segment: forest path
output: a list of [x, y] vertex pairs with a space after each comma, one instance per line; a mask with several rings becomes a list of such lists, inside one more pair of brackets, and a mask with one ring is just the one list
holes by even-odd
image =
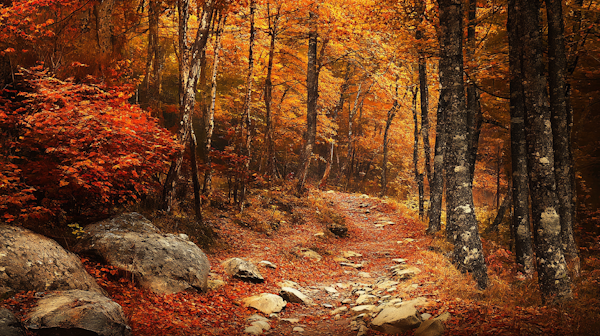
[[[424, 224], [406, 217], [384, 200], [359, 194], [313, 191], [310, 197], [327, 206], [312, 213], [304, 209], [298, 208], [306, 222], [301, 225], [287, 225], [270, 235], [245, 231], [241, 232], [236, 228], [229, 228], [227, 233], [232, 239], [228, 242], [233, 248], [211, 261], [214, 266], [230, 257], [240, 257], [258, 264], [264, 259], [277, 265], [277, 269], [260, 267], [266, 282], [247, 289], [254, 295], [263, 292], [277, 293], [282, 282], [287, 280], [296, 282], [299, 288], [316, 303], [311, 306], [291, 303], [276, 317], [269, 318], [272, 329], [265, 333], [272, 335], [357, 335], [360, 323], [352, 323], [354, 314], [348, 310], [358, 305], [356, 291], [364, 289], [374, 296], [369, 303], [376, 304], [398, 298], [405, 300], [425, 296], [431, 299], [430, 312], [436, 314], [435, 303], [431, 295], [431, 285], [436, 285], [427, 275], [421, 251], [426, 251], [431, 238], [426, 237]], [[378, 284], [393, 278], [391, 267], [399, 264], [395, 259], [405, 259], [407, 266], [417, 266], [421, 272], [412, 279], [401, 281], [394, 287], [378, 288]], [[334, 237], [317, 218], [330, 212], [344, 217], [349, 234], [344, 238]], [[322, 259], [318, 260], [303, 256], [307, 248], [320, 254]], [[333, 309], [347, 307], [339, 314], [331, 314]], [[285, 319], [300, 319], [297, 323], [287, 323]], [[303, 332], [292, 331], [296, 327], [303, 328]], [[231, 280], [240, 287], [242, 281]], [[369, 330], [369, 335], [378, 333]]]

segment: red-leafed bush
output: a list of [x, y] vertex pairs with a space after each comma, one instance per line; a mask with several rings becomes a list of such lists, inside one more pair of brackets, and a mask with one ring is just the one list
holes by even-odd
[[91, 84], [78, 84], [57, 79], [38, 69], [22, 70], [14, 90], [4, 90], [0, 92], [0, 216], [6, 222], [19, 222], [48, 215], [75, 218], [80, 216], [95, 217], [104, 215], [116, 206], [135, 201], [145, 194], [155, 192], [159, 184], [159, 175], [166, 172], [169, 162], [177, 147], [172, 135], [158, 126], [156, 120], [138, 107], [127, 102], [128, 96], [126, 88], [104, 88]]

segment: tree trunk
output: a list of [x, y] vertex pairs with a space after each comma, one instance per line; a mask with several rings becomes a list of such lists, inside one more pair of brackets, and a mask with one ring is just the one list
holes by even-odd
[[515, 4], [517, 0], [510, 0], [508, 10], [508, 21], [507, 25], [509, 42], [510, 91], [511, 140], [512, 186], [513, 207], [512, 232], [514, 232], [516, 261], [520, 269], [525, 274], [530, 275], [534, 272], [529, 210], [529, 185], [527, 173], [527, 160], [525, 126], [525, 108], [522, 71], [522, 47], [520, 37], [521, 18]]
[[208, 39], [213, 14], [214, 0], [207, 0], [204, 4], [203, 10], [200, 19], [200, 26], [195, 37], [194, 41], [190, 44], [188, 25], [190, 13], [190, 0], [178, 0], [179, 27], [179, 71], [180, 75], [179, 84], [180, 89], [179, 96], [182, 119], [178, 137], [178, 141], [181, 146], [179, 153], [172, 163], [164, 184], [162, 199], [162, 209], [169, 211], [172, 207], [173, 195], [179, 175], [185, 152], [191, 137], [196, 138], [193, 134], [192, 118], [195, 102], [196, 85], [198, 78], [202, 55]]
[[419, 163], [419, 157], [418, 153], [419, 147], [419, 141], [420, 135], [418, 118], [417, 105], [417, 89], [415, 88], [412, 93], [413, 94], [412, 109], [413, 113], [414, 129], [413, 152], [413, 170], [415, 181], [417, 185], [418, 189], [418, 206], [419, 218], [423, 220], [424, 210], [424, 197], [423, 174], [419, 172], [418, 161]]
[[113, 50], [113, 31], [112, 16], [115, 0], [102, 0], [94, 6], [94, 10], [96, 18], [96, 28], [98, 48], [103, 57], [107, 57]]
[[445, 142], [445, 135], [446, 131], [445, 126], [445, 115], [449, 100], [449, 98], [442, 89], [438, 102], [436, 128], [436, 134], [433, 171], [433, 177], [430, 184], [430, 188], [429, 223], [427, 231], [428, 234], [433, 234], [441, 230], [441, 219], [442, 203], [444, 184], [444, 170]]
[[250, 170], [251, 152], [251, 146], [252, 138], [251, 129], [252, 125], [251, 120], [252, 91], [254, 70], [254, 57], [255, 33], [255, 17], [256, 5], [255, 0], [250, 0], [250, 34], [249, 38], [248, 71], [246, 85], [246, 96], [243, 115], [245, 134], [243, 152], [242, 152], [246, 157], [243, 171], [240, 177], [240, 196], [239, 200], [240, 210], [243, 210]]
[[317, 64], [317, 46], [318, 42], [317, 21], [316, 13], [310, 12], [309, 24], [307, 72], [307, 131], [306, 131], [304, 148], [302, 153], [301, 164], [298, 174], [297, 192], [303, 192], [305, 183], [307, 177], [316, 137], [317, 115], [318, 85], [318, 78], [319, 74]]
[[268, 32], [270, 36], [269, 56], [268, 60], [267, 73], [265, 81], [265, 87], [264, 98], [266, 114], [265, 142], [267, 149], [267, 154], [266, 175], [270, 177], [275, 177], [276, 175], [275, 156], [273, 134], [272, 115], [271, 107], [272, 99], [272, 73], [276, 40], [278, 32], [278, 25], [280, 14], [281, 5], [278, 5], [276, 13], [272, 16], [270, 10], [269, 2], [267, 3], [268, 21]]
[[399, 77], [396, 77], [395, 98], [392, 108], [388, 111], [387, 116], [383, 139], [383, 156], [382, 167], [381, 184], [382, 188], [381, 190], [380, 197], [385, 197], [387, 190], [387, 175], [388, 169], [387, 165], [388, 163], [389, 143], [390, 139], [389, 136], [390, 130], [393, 120], [396, 115], [399, 106], [398, 81]]
[[462, 27], [462, 4], [460, 0], [439, 0], [441, 28], [441, 43], [440, 80], [443, 90], [447, 90], [449, 101], [447, 113], [448, 136], [446, 165], [447, 179], [446, 197], [448, 206], [448, 223], [454, 223], [453, 231], [449, 232], [454, 243], [454, 262], [459, 270], [463, 272], [470, 272], [480, 288], [486, 288], [488, 283], [487, 268], [485, 262], [474, 209], [467, 154], [468, 154], [467, 129], [463, 74]]
[[496, 216], [493, 222], [485, 231], [486, 234], [493, 232], [497, 232], [502, 221], [505, 215], [506, 211], [510, 208], [512, 199], [511, 194], [512, 196], [512, 191], [510, 187], [509, 187], [499, 208]]
[[204, 159], [207, 169], [204, 176], [203, 195], [210, 196], [212, 188], [212, 159], [210, 154], [212, 149], [212, 138], [214, 130], [214, 114], [216, 103], [217, 81], [218, 66], [221, 47], [221, 38], [226, 20], [226, 15], [219, 17], [217, 29], [215, 33], [214, 52], [214, 56], [212, 68], [211, 87], [211, 103], [204, 116], [205, 120], [205, 136], [204, 151], [205, 155]]
[[550, 301], [561, 300], [572, 296], [567, 266], [563, 254], [561, 240], [561, 229], [558, 198], [555, 191], [556, 187], [554, 168], [553, 140], [551, 131], [551, 119], [547, 94], [542, 53], [542, 39], [540, 35], [540, 0], [519, 0], [516, 10], [520, 10], [523, 18], [520, 32], [523, 45], [523, 62], [522, 66], [526, 113], [526, 125], [528, 160], [533, 222], [538, 279], [543, 298]]
[[571, 136], [569, 124], [569, 118], [566, 76], [567, 66], [565, 47], [564, 26], [562, 12], [562, 1], [556, 0], [546, 0], [548, 26], [549, 84], [552, 130], [553, 134], [554, 164], [558, 197], [560, 205], [559, 212], [561, 223], [561, 238], [563, 251], [567, 262], [571, 269], [574, 276], [578, 276], [580, 265], [578, 251], [573, 235], [573, 192], [571, 182], [571, 174], [573, 167], [571, 159]]
[[[431, 152], [429, 138], [430, 125], [428, 112], [429, 108], [428, 100], [429, 100], [427, 77], [427, 62], [424, 54], [421, 50], [419, 53], [418, 65], [419, 81], [421, 116], [421, 136], [423, 140], [424, 156], [424, 163], [425, 173], [430, 186], [432, 182], [431, 169]], [[419, 27], [416, 32], [416, 39], [418, 40], [422, 39], [422, 31]], [[423, 9], [423, 6], [419, 7]], [[421, 11], [421, 17], [423, 14]]]
[[[481, 110], [480, 99], [480, 94], [475, 82], [476, 80], [475, 76], [471, 73], [467, 86], [467, 111], [468, 143], [469, 147], [468, 152], [469, 167], [471, 183], [473, 182], [476, 162], [478, 153], [479, 141], [483, 119]], [[467, 55], [472, 66], [475, 62], [476, 34], [476, 11], [477, 7], [476, 0], [469, 0], [467, 39]]]

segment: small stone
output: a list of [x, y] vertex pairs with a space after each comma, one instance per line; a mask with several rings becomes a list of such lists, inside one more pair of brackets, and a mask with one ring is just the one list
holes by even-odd
[[304, 330], [302, 327], [294, 327], [293, 330], [293, 332], [297, 332], [301, 333], [305, 331]]
[[429, 320], [432, 316], [431, 314], [425, 313], [420, 315], [422, 316], [421, 317], [423, 321]]
[[263, 321], [265, 322], [269, 321], [268, 319], [262, 316], [257, 314], [254, 314], [252, 315], [246, 319], [249, 322], [259, 321]]
[[261, 265], [269, 268], [276, 269], [277, 267], [276, 265], [268, 261], [264, 260], [260, 262], [259, 261], [259, 265]]
[[328, 308], [333, 308], [334, 306], [333, 305], [324, 303], [325, 304], [322, 304], [323, 307]]
[[307, 305], [311, 305], [313, 303], [311, 299], [304, 294], [299, 291], [299, 290], [289, 287], [282, 287], [280, 292], [280, 296], [285, 300], [289, 302], [302, 303]]
[[373, 303], [377, 301], [377, 296], [365, 294], [364, 294], [360, 296], [359, 297], [356, 301], [357, 306], [369, 304]]
[[251, 323], [251, 326], [255, 326], [259, 327], [263, 330], [270, 330], [271, 327], [270, 327], [269, 323], [268, 323], [264, 321], [255, 321]]
[[358, 257], [362, 257], [362, 254], [352, 251], [343, 251], [342, 254], [343, 257], [346, 258]]
[[324, 287], [324, 289], [327, 293], [332, 294], [338, 293], [338, 292], [335, 288], [331, 287]]
[[245, 333], [253, 335], [261, 335], [263, 331], [260, 327], [254, 326], [249, 326], [244, 329], [244, 333]]
[[224, 286], [225, 286], [225, 282], [222, 280], [218, 280], [220, 279], [213, 280], [209, 279], [208, 281], [207, 279], [207, 289], [210, 291], [218, 289]]
[[269, 314], [281, 311], [286, 305], [286, 301], [283, 300], [283, 298], [277, 295], [269, 293], [263, 293], [261, 294], [246, 298], [242, 300], [244, 306], [251, 307], [257, 309], [265, 314]]
[[369, 273], [365, 272], [359, 272], [358, 275], [360, 277], [367, 278], [371, 278], [371, 275]]
[[325, 234], [324, 232], [318, 232], [314, 234], [314, 237], [321, 238], [322, 238], [326, 235]]
[[335, 315], [340, 313], [348, 311], [348, 308], [346, 306], [343, 306], [339, 307], [335, 309], [330, 312], [331, 315]]
[[341, 266], [350, 267], [357, 269], [364, 267], [364, 265], [362, 264], [358, 264], [343, 262], [340, 263]]
[[312, 259], [316, 261], [320, 261], [322, 258], [318, 253], [312, 250], [308, 249], [305, 250], [300, 253], [306, 258]]
[[295, 323], [299, 323], [300, 319], [296, 318], [283, 318], [279, 320], [281, 321], [293, 324]]
[[363, 313], [370, 312], [377, 306], [373, 305], [360, 305], [349, 309], [354, 313], [360, 314]]
[[344, 304], [348, 304], [352, 302], [352, 299], [347, 298], [347, 299], [342, 300], [341, 303]]

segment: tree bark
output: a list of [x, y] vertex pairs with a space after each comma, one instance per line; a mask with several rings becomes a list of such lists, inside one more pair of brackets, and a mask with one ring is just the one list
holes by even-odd
[[519, 10], [516, 6], [517, 0], [510, 0], [508, 8], [508, 20], [507, 25], [509, 45], [510, 91], [510, 112], [511, 122], [510, 127], [511, 137], [512, 187], [513, 208], [512, 231], [514, 233], [516, 262], [523, 273], [529, 275], [533, 274], [534, 268], [533, 250], [531, 236], [529, 206], [529, 185], [527, 171], [527, 154], [525, 128], [525, 108], [522, 71], [522, 42], [520, 38], [521, 20]]
[[248, 71], [246, 85], [246, 96], [243, 115], [245, 133], [243, 151], [243, 155], [247, 157], [244, 162], [244, 170], [240, 177], [240, 197], [238, 200], [241, 210], [243, 210], [245, 198], [246, 198], [247, 185], [250, 172], [251, 148], [252, 137], [251, 130], [252, 125], [251, 118], [252, 93], [254, 69], [254, 62], [255, 28], [255, 17], [256, 5], [255, 0], [250, 0], [250, 28], [248, 62]]
[[554, 170], [554, 160], [551, 118], [546, 87], [546, 82], [542, 53], [542, 40], [540, 32], [540, 0], [519, 0], [517, 10], [521, 10], [523, 16], [522, 25], [523, 59], [523, 70], [526, 113], [526, 126], [529, 173], [536, 258], [539, 285], [545, 301], [563, 300], [572, 296], [567, 267], [563, 253], [561, 241], [561, 228]]
[[[429, 97], [427, 79], [427, 61], [423, 50], [423, 46], [419, 44], [418, 63], [419, 86], [421, 113], [421, 136], [423, 140], [424, 156], [424, 169], [429, 185], [432, 183], [431, 168], [431, 152], [429, 138], [430, 127], [429, 118]], [[424, 11], [425, 7], [424, 3], [418, 2], [417, 9], [419, 17], [419, 22], [417, 25], [416, 36], [417, 42], [423, 39], [423, 32], [421, 25], [424, 15]]]
[[445, 126], [445, 112], [448, 105], [448, 98], [444, 91], [441, 91], [438, 101], [436, 128], [436, 134], [434, 156], [433, 177], [430, 186], [429, 222], [427, 234], [434, 234], [441, 230], [441, 217], [444, 182], [444, 171], [445, 143], [445, 135], [446, 131]]
[[548, 26], [549, 84], [552, 130], [553, 134], [554, 164], [557, 188], [557, 194], [560, 206], [559, 211], [561, 223], [561, 238], [563, 251], [567, 262], [571, 269], [574, 276], [578, 276], [580, 265], [578, 250], [573, 237], [573, 213], [574, 201], [571, 180], [573, 165], [571, 158], [571, 134], [569, 124], [569, 109], [566, 78], [567, 64], [565, 45], [564, 26], [562, 12], [562, 0], [546, 0]]
[[302, 154], [301, 165], [298, 174], [297, 190], [299, 193], [303, 191], [308, 172], [316, 138], [317, 114], [318, 88], [318, 80], [319, 74], [317, 64], [317, 46], [318, 42], [317, 17], [315, 13], [310, 12], [309, 25], [308, 45], [307, 76], [307, 128], [305, 138], [305, 142]]
[[97, 43], [101, 54], [105, 57], [113, 51], [113, 45], [112, 41], [113, 37], [113, 31], [112, 16], [115, 0], [102, 0], [94, 6], [94, 10], [96, 18], [96, 23]]
[[190, 15], [190, 0], [178, 0], [179, 28], [179, 71], [180, 75], [179, 84], [180, 90], [179, 94], [180, 106], [180, 112], [182, 116], [178, 138], [181, 148], [177, 156], [172, 163], [168, 174], [164, 183], [162, 199], [162, 209], [169, 211], [172, 207], [173, 195], [179, 175], [181, 166], [183, 162], [185, 150], [189, 144], [190, 138], [195, 138], [192, 123], [192, 114], [194, 109], [196, 88], [202, 56], [209, 36], [212, 19], [215, 0], [207, 0], [204, 4], [203, 10], [200, 19], [200, 26], [192, 43], [190, 44], [188, 23]]
[[493, 222], [485, 231], [486, 234], [493, 232], [497, 232], [502, 221], [507, 211], [510, 207], [512, 202], [512, 192], [511, 188], [508, 188], [501, 205], [498, 209], [497, 214]]
[[447, 113], [448, 130], [447, 157], [445, 161], [447, 176], [447, 185], [446, 194], [448, 214], [448, 223], [455, 223], [449, 233], [454, 244], [454, 262], [459, 270], [463, 272], [470, 272], [480, 288], [486, 288], [488, 284], [487, 267], [484, 259], [483, 252], [473, 205], [472, 186], [470, 180], [468, 160], [467, 123], [466, 116], [463, 73], [462, 30], [462, 2], [458, 0], [439, 0], [440, 14], [440, 31], [442, 45], [440, 67], [440, 82], [443, 89], [447, 91], [449, 101]]
[[383, 139], [383, 156], [382, 167], [381, 184], [382, 188], [381, 190], [380, 197], [385, 197], [387, 190], [387, 177], [388, 169], [387, 165], [388, 163], [389, 143], [390, 139], [389, 135], [391, 126], [394, 118], [396, 115], [399, 106], [398, 85], [398, 77], [396, 77], [396, 94], [394, 102], [392, 108], [388, 111], [387, 116]]
[[204, 116], [205, 120], [204, 127], [205, 125], [205, 136], [204, 151], [205, 155], [204, 159], [207, 169], [204, 176], [203, 195], [210, 196], [212, 188], [212, 159], [210, 153], [212, 149], [212, 138], [214, 130], [214, 113], [216, 104], [217, 82], [217, 77], [219, 60], [219, 56], [221, 49], [221, 38], [226, 20], [226, 15], [222, 15], [219, 19], [217, 29], [215, 33], [214, 51], [214, 55], [212, 68], [211, 87], [211, 103]]
[[264, 100], [265, 104], [266, 116], [265, 142], [267, 149], [267, 154], [266, 175], [270, 177], [275, 177], [277, 174], [275, 163], [275, 157], [273, 133], [272, 116], [271, 106], [272, 100], [272, 73], [276, 40], [278, 32], [278, 26], [280, 15], [281, 5], [278, 5], [276, 12], [272, 15], [271, 14], [269, 3], [267, 3], [268, 21], [268, 33], [270, 37], [270, 41], [267, 71], [265, 82]]
[[414, 129], [413, 152], [413, 170], [415, 181], [417, 185], [418, 193], [418, 206], [419, 218], [423, 220], [424, 212], [424, 197], [423, 174], [419, 172], [418, 161], [419, 163], [419, 140], [420, 136], [418, 116], [417, 107], [417, 89], [415, 88], [412, 93], [413, 95], [413, 105], [412, 109], [413, 113]]
[[[467, 112], [468, 142], [469, 146], [468, 153], [469, 166], [471, 183], [473, 182], [476, 162], [478, 154], [479, 140], [483, 120], [480, 101], [480, 93], [476, 86], [476, 77], [471, 73], [467, 86]], [[467, 42], [467, 57], [469, 58], [471, 65], [475, 64], [476, 33], [476, 18], [477, 0], [469, 0], [468, 17]]]

